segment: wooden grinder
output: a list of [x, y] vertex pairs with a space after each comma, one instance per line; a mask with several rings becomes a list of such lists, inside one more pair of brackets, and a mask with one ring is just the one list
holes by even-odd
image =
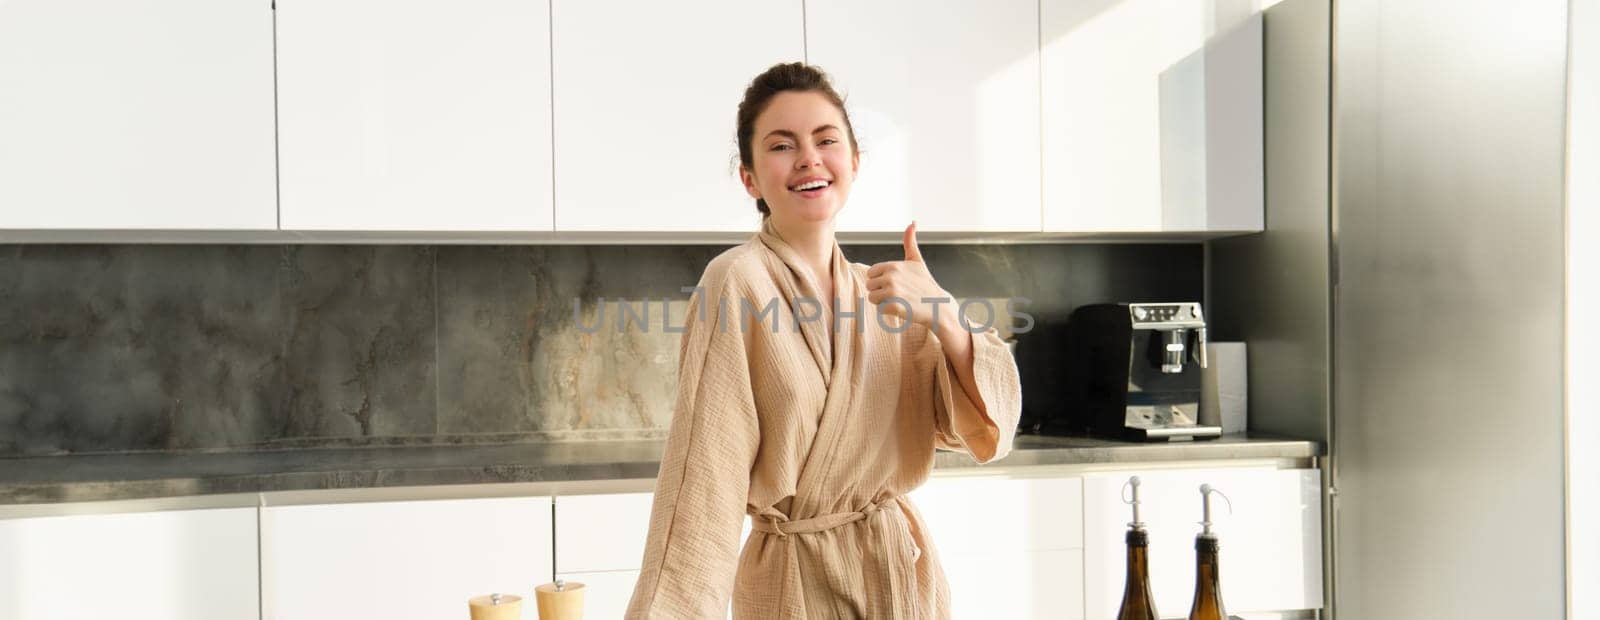
[[558, 579], [554, 582], [536, 586], [537, 609], [540, 620], [582, 620], [583, 608], [584, 584]]
[[504, 595], [496, 593], [485, 596], [480, 596], [469, 599], [470, 620], [522, 620], [521, 598], [515, 595]]

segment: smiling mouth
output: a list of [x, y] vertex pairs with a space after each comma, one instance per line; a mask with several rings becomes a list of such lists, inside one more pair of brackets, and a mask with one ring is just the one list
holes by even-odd
[[813, 195], [831, 186], [832, 182], [823, 180], [814, 180], [791, 187], [788, 189], [806, 195]]

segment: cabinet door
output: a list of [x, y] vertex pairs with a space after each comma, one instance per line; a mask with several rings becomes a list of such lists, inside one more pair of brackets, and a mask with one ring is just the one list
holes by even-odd
[[1082, 481], [1077, 477], [1049, 478], [934, 477], [909, 495], [926, 522], [934, 544], [941, 553], [970, 553], [992, 551], [1021, 551], [1082, 549]]
[[989, 477], [935, 477], [910, 495], [926, 523], [949, 583], [954, 617], [1037, 618], [1082, 618], [1083, 612], [1082, 480], [1076, 477], [1009, 478]]
[[552, 577], [550, 498], [499, 498], [270, 507], [262, 512], [263, 617], [268, 619], [339, 618], [431, 619], [465, 616], [469, 598], [498, 592], [523, 596], [528, 612], [533, 608], [533, 588]]
[[276, 227], [274, 160], [272, 14], [269, 1], [161, 0], [131, 3], [108, 0], [24, 0], [0, 3], [0, 223], [0, 229], [185, 229], [268, 230]]
[[[562, 496], [555, 499], [556, 566], [559, 573], [623, 571], [637, 571], [642, 565], [654, 494], [646, 493], [605, 494]], [[744, 519], [740, 541], [746, 540], [751, 532], [750, 519]]]
[[1316, 470], [1278, 470], [1261, 468], [1130, 471], [1085, 475], [1085, 596], [1088, 619], [1114, 619], [1122, 594], [1126, 560], [1124, 534], [1132, 513], [1122, 501], [1123, 485], [1131, 475], [1141, 476], [1141, 516], [1150, 532], [1149, 571], [1157, 608], [1164, 616], [1182, 616], [1192, 603], [1195, 575], [1194, 539], [1203, 513], [1198, 487], [1205, 482], [1225, 493], [1230, 502], [1213, 497], [1212, 525], [1220, 540], [1219, 560], [1224, 602], [1230, 613], [1315, 609], [1322, 608], [1320, 472]]
[[1260, 231], [1263, 195], [1260, 18], [1243, 4], [1180, 0], [1132, 0], [1113, 4], [1044, 0], [1041, 7], [1044, 227], [1049, 232]]
[[1038, 0], [960, 1], [931, 6], [906, 0], [812, 0], [806, 3], [807, 59], [828, 71], [844, 97], [863, 152], [860, 174], [837, 224], [840, 231], [899, 231], [915, 218], [921, 231], [1040, 231], [1040, 150], [1038, 22]]
[[257, 619], [258, 615], [257, 511], [254, 507], [141, 513], [65, 516], [0, 520], [0, 615], [9, 620], [84, 620], [106, 618], [137, 620]]
[[[585, 616], [592, 618], [621, 618], [625, 613], [641, 568], [652, 506], [653, 493], [637, 493], [562, 496], [555, 499], [556, 563], [558, 577], [585, 584]], [[751, 528], [746, 518], [740, 540], [748, 539]]]
[[690, 4], [636, 0], [555, 1], [552, 13], [556, 173], [556, 230], [562, 231], [755, 231], [760, 217], [737, 177], [736, 109], [750, 80], [773, 64], [804, 59], [802, 9], [800, 0], [715, 0]]
[[549, 40], [549, 7], [546, 1], [472, 0], [445, 5], [411, 0], [279, 0], [277, 34], [283, 229], [296, 230], [411, 231], [549, 231], [552, 225]]
[[953, 618], [991, 618], [1053, 620], [1082, 619], [1084, 611], [1083, 588], [1083, 549], [1057, 549], [1034, 551], [997, 551], [944, 553], [941, 560], [949, 584]]
[[558, 572], [577, 572], [637, 570], [641, 565], [649, 523], [653, 497], [651, 493], [613, 494], [562, 496], [555, 499], [557, 567]]
[[570, 583], [583, 583], [585, 588], [583, 608], [584, 617], [598, 619], [619, 619], [624, 617], [639, 575], [639, 570], [576, 572], [572, 573], [560, 572], [558, 576]]

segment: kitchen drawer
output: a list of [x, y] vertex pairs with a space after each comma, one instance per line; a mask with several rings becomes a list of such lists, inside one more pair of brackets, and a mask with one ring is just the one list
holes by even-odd
[[934, 544], [942, 553], [1071, 549], [1082, 547], [1082, 480], [1075, 477], [1045, 478], [934, 478], [909, 495], [926, 521]]

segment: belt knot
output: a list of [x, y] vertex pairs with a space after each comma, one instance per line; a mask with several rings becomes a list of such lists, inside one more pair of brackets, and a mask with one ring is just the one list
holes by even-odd
[[806, 519], [783, 521], [776, 515], [752, 515], [752, 529], [784, 538], [791, 534], [805, 534], [830, 530], [851, 523], [863, 520], [879, 512], [884, 504], [894, 501], [897, 497], [891, 496], [870, 503], [856, 511], [828, 514]]

